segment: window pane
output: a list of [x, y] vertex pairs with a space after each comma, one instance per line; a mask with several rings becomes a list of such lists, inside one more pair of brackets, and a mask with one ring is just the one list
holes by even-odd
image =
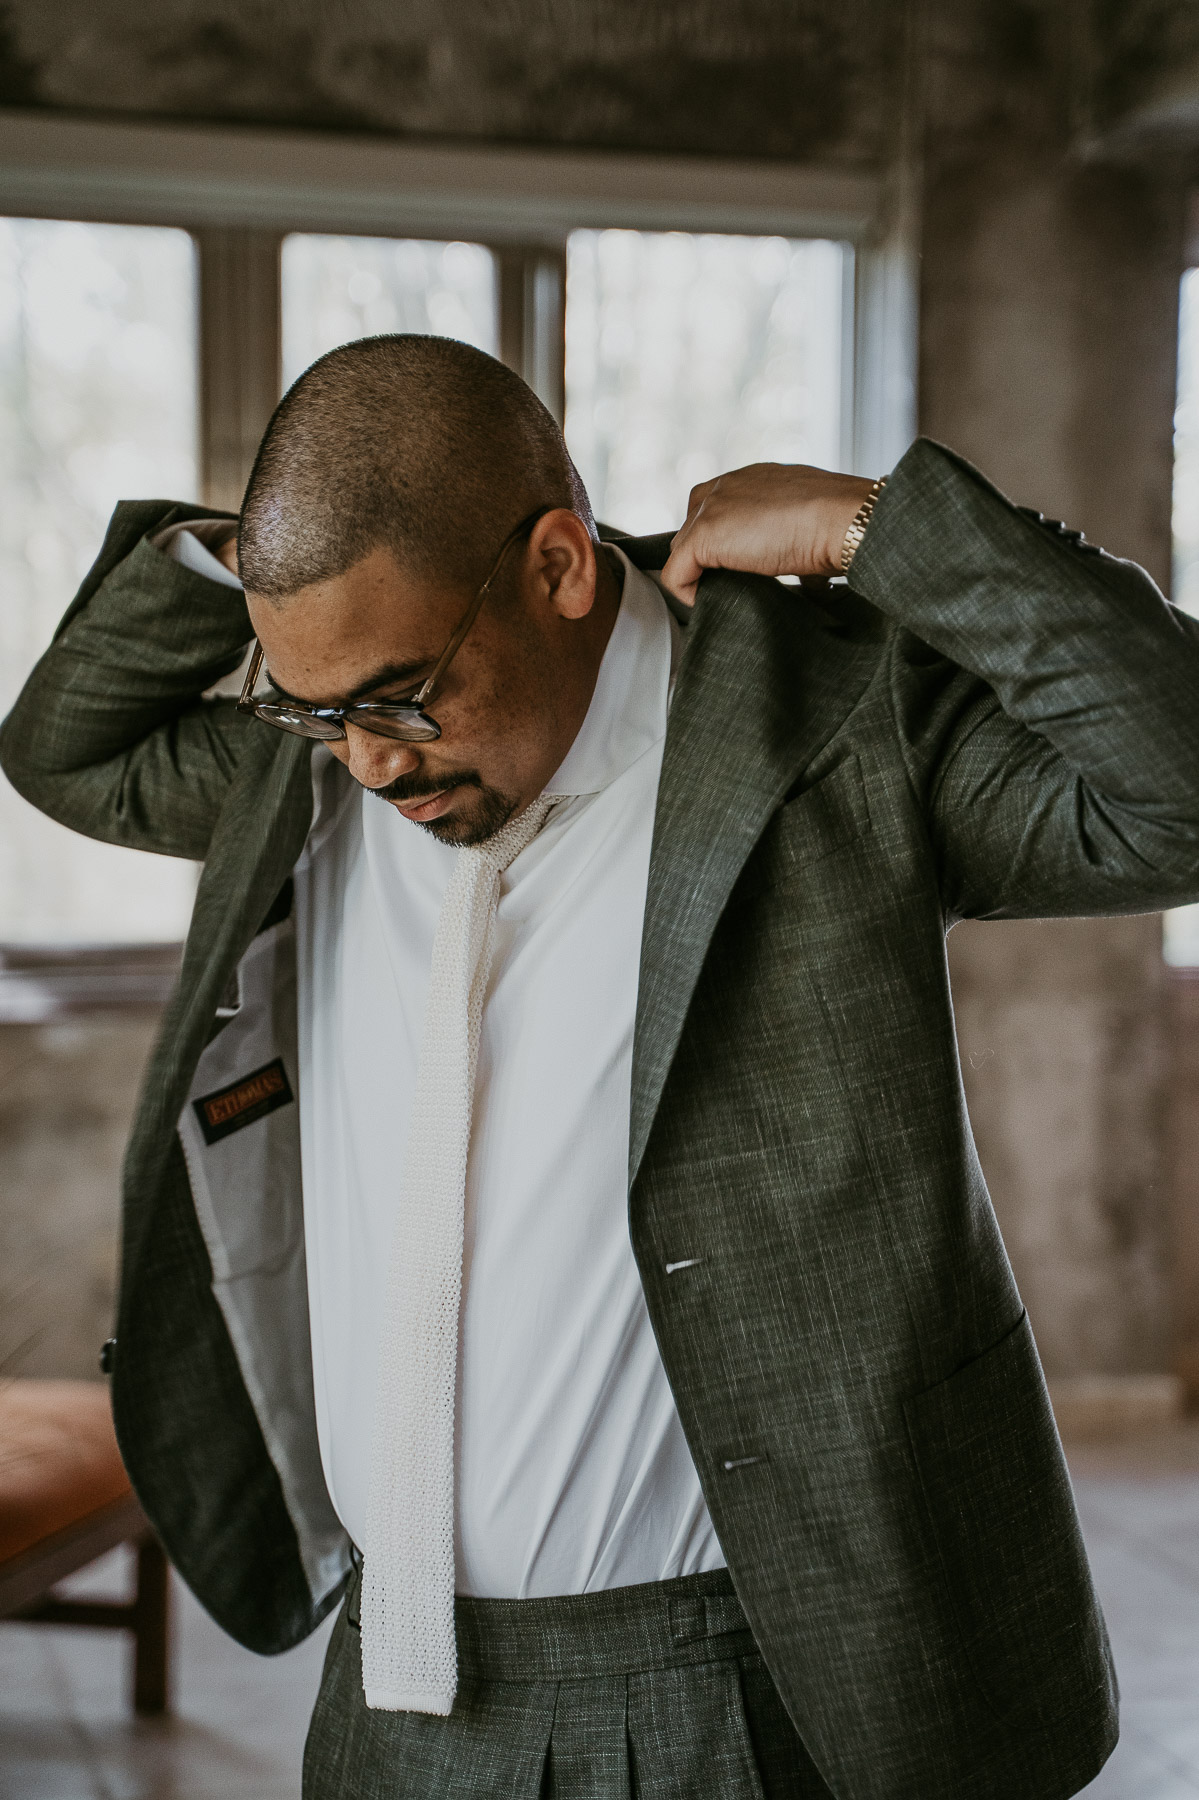
[[636, 534], [680, 525], [691, 486], [727, 469], [757, 460], [806, 461], [836, 468], [841, 460], [843, 285], [846, 261], [842, 245], [828, 241], [612, 230], [573, 232], [568, 243], [566, 319], [566, 438], [599, 518]]
[[[1173, 540], [1173, 598], [1176, 605], [1199, 617], [1199, 269], [1185, 272], [1180, 289], [1177, 395], [1174, 443]], [[1166, 961], [1174, 966], [1199, 967], [1199, 904], [1169, 910], [1163, 917], [1163, 945]]]
[[[193, 497], [196, 489], [195, 271], [193, 240], [181, 230], [0, 218], [0, 575], [6, 604], [0, 609], [0, 710], [7, 711], [100, 546], [109, 515], [118, 497]], [[169, 941], [184, 935], [195, 885], [192, 865], [85, 840], [38, 814], [0, 780], [0, 939], [25, 942]]]
[[405, 331], [453, 337], [495, 354], [498, 340], [494, 258], [485, 247], [473, 243], [295, 234], [285, 238], [282, 255], [283, 357], [285, 386], [291, 384], [315, 359], [337, 345], [365, 336]]
[[1174, 549], [1173, 597], [1176, 604], [1199, 617], [1199, 268], [1183, 275], [1180, 292], [1177, 407], [1175, 417], [1173, 523]]
[[1199, 903], [1172, 909], [1163, 915], [1163, 943], [1165, 959], [1172, 966], [1191, 967], [1199, 966]]

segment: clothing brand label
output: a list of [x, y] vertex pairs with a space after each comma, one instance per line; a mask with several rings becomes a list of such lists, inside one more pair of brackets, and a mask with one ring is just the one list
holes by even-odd
[[282, 1060], [278, 1058], [234, 1083], [194, 1101], [193, 1106], [206, 1142], [210, 1145], [264, 1117], [278, 1108], [292, 1103], [294, 1098]]

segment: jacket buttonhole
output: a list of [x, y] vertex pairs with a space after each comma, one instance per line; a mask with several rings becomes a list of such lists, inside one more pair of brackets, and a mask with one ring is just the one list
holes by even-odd
[[763, 1455], [751, 1455], [738, 1458], [727, 1459], [723, 1460], [723, 1469], [728, 1472], [766, 1462], [768, 1458]]
[[664, 1268], [667, 1275], [696, 1266], [706, 1259], [699, 1257], [665, 1262]]

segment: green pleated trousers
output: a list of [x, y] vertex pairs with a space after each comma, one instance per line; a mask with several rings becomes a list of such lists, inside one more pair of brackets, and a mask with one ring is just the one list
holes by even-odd
[[832, 1800], [777, 1695], [725, 1570], [680, 1579], [583, 1595], [519, 1601], [459, 1599], [455, 1604], [460, 1687], [449, 1717], [369, 1710], [362, 1694], [356, 1583], [343, 1606], [332, 1636], [305, 1752], [303, 1800], [637, 1800]]

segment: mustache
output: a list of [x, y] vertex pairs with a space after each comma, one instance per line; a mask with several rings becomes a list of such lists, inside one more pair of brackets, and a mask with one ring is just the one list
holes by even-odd
[[400, 776], [383, 786], [368, 788], [367, 791], [384, 801], [410, 804], [431, 798], [451, 787], [470, 786], [482, 789], [484, 783], [476, 770], [449, 771], [444, 778], [431, 785], [428, 778], [415, 773], [407, 776]]

